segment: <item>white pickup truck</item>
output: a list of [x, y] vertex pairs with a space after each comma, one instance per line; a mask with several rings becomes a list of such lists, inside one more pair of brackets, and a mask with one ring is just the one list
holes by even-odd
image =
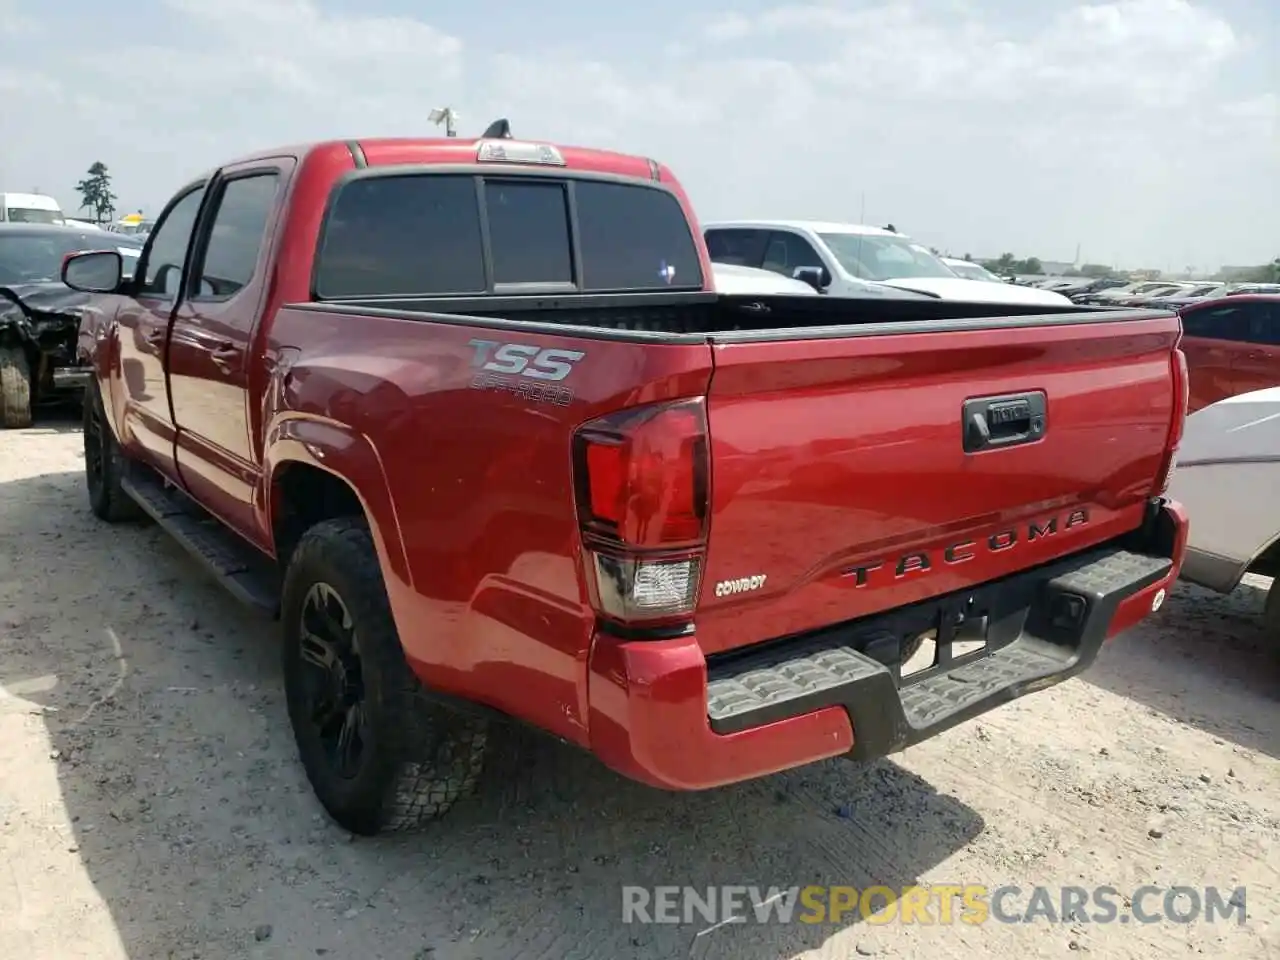
[[1068, 298], [1050, 291], [999, 282], [995, 283], [959, 277], [925, 246], [898, 232], [864, 225], [794, 220], [739, 220], [707, 223], [702, 227], [712, 261], [761, 268], [795, 279], [818, 271], [820, 291], [836, 296], [867, 296], [868, 287], [889, 287], [954, 301], [1063, 306], [1071, 303]]

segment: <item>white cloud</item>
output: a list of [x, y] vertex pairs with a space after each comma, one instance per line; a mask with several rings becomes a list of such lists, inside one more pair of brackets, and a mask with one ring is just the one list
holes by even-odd
[[[445, 100], [462, 110], [464, 135], [502, 114], [520, 134], [645, 153], [667, 162], [685, 182], [703, 217], [767, 215], [857, 219], [865, 192], [868, 220], [889, 220], [955, 252], [996, 253], [1006, 249], [1068, 259], [1080, 241], [1094, 259], [1211, 264], [1272, 257], [1280, 191], [1276, 191], [1278, 83], [1263, 49], [1204, 2], [1137, 0], [1046, 7], [1043, 14], [1002, 17], [993, 0], [786, 4], [758, 13], [701, 11], [668, 21], [664, 37], [629, 55], [572, 46], [493, 49], [482, 22], [454, 37], [419, 18], [332, 13], [313, 0], [162, 0], [167, 27], [147, 31], [153, 0], [131, 6], [132, 43], [103, 50], [24, 6], [0, 0], [0, 39], [13, 54], [0, 69], [6, 109], [0, 116], [0, 177], [65, 193], [94, 158], [110, 164], [123, 202], [157, 207], [185, 177], [256, 147], [323, 137], [430, 134], [426, 112]], [[60, 43], [56, 65], [30, 33], [42, 25]]]

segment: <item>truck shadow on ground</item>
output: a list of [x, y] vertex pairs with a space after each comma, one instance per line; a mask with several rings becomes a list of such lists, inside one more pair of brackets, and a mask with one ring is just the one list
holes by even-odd
[[1268, 582], [1252, 576], [1227, 597], [1190, 584], [1178, 583], [1158, 615], [1109, 643], [1095, 664], [1081, 676], [1085, 682], [1140, 703], [1172, 719], [1239, 745], [1280, 759], [1280, 642], [1264, 635], [1261, 615]]
[[46, 435], [70, 433], [77, 433], [82, 430], [83, 414], [79, 400], [60, 398], [41, 405], [32, 411], [32, 423], [29, 427], [19, 428], [21, 433], [27, 435]]
[[[369, 958], [670, 957], [777, 958], [817, 946], [857, 920], [851, 913], [835, 924], [730, 923], [698, 936], [711, 923], [623, 924], [623, 886], [830, 885], [906, 887], [977, 837], [985, 825], [973, 810], [890, 761], [861, 766], [835, 761], [700, 795], [651, 790], [614, 775], [582, 752], [517, 729], [499, 731], [480, 789], [443, 820], [414, 835], [367, 840], [351, 838], [323, 816], [298, 766], [284, 708], [275, 627], [238, 607], [154, 526], [105, 527], [87, 512], [80, 473], [57, 473], [0, 485], [0, 638], [0, 714], [26, 714], [16, 769], [23, 788], [0, 793], [11, 858], [57, 877], [62, 895], [42, 917], [27, 897], [24, 920], [32, 931], [60, 929], [69, 903], [103, 905], [120, 944], [114, 958]], [[36, 953], [20, 939], [8, 955]]]

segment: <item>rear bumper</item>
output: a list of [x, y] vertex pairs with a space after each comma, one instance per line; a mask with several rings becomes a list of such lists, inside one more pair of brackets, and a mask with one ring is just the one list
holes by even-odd
[[1222, 593], [1229, 593], [1235, 589], [1249, 565], [1249, 561], [1235, 560], [1188, 546], [1180, 575], [1182, 580]]
[[[593, 645], [589, 668], [590, 738], [592, 751], [609, 766], [634, 779], [670, 790], [706, 789], [841, 755], [864, 760], [892, 754], [1014, 699], [1058, 683], [1087, 669], [1105, 641], [1149, 616], [1176, 579], [1186, 550], [1187, 516], [1179, 503], [1156, 501], [1143, 528], [1122, 540], [950, 597], [706, 660], [693, 636], [657, 641], [624, 641], [601, 635]], [[897, 637], [960, 609], [984, 612], [988, 649], [901, 679]], [[951, 628], [944, 627], [937, 647], [947, 650]]]

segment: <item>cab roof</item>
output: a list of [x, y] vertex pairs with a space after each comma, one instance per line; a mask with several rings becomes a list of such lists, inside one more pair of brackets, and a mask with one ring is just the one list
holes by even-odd
[[260, 150], [219, 165], [226, 166], [286, 156], [302, 159], [311, 156], [345, 154], [355, 158], [358, 165], [374, 166], [428, 164], [446, 164], [525, 167], [536, 165], [532, 162], [504, 163], [480, 158], [480, 151], [506, 150], [529, 153], [540, 148], [548, 148], [564, 162], [550, 165], [569, 170], [590, 171], [669, 182], [674, 179], [666, 167], [646, 157], [599, 149], [556, 144], [544, 141], [515, 138], [412, 138], [402, 137], [318, 141]]

